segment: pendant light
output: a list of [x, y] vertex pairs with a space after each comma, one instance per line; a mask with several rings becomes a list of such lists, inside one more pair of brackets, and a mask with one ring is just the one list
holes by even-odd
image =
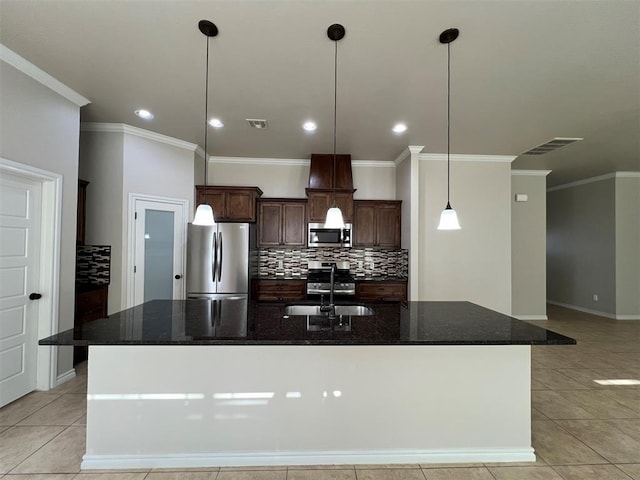
[[[209, 83], [208, 79], [209, 73], [209, 38], [217, 36], [218, 30], [215, 24], [207, 20], [201, 20], [198, 25], [199, 30], [205, 35], [207, 44], [206, 53], [205, 93], [205, 126], [204, 157], [204, 185], [207, 186], [208, 168], [207, 140], [208, 126], [208, 93]], [[195, 213], [193, 223], [195, 225], [215, 225], [213, 210], [210, 205], [203, 203], [198, 206]]]
[[450, 44], [459, 36], [459, 30], [454, 28], [443, 31], [439, 37], [440, 43], [447, 44], [447, 133], [447, 204], [445, 208], [441, 213], [440, 222], [437, 228], [439, 230], [457, 230], [461, 228], [458, 219], [456, 211], [450, 206]]
[[336, 180], [336, 157], [337, 123], [337, 42], [343, 38], [345, 34], [345, 28], [339, 24], [334, 24], [328, 27], [327, 34], [328, 38], [335, 42], [334, 65], [334, 120], [333, 143], [333, 202], [332, 207], [328, 209], [325, 222], [325, 228], [335, 228], [344, 229], [345, 227], [343, 216], [341, 211], [336, 204], [335, 188]]

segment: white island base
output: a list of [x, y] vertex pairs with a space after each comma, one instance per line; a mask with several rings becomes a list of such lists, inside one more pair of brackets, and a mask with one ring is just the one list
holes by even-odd
[[419, 346], [259, 346], [255, 345], [167, 346], [89, 346], [87, 444], [82, 469], [334, 464], [534, 461], [530, 427], [530, 345]]

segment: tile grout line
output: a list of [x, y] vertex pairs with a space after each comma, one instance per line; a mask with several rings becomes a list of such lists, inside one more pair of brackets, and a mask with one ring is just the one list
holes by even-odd
[[[10, 469], [5, 475], [22, 475], [18, 473], [14, 474], [10, 473], [17, 468], [38, 452], [55, 439], [64, 433], [72, 425], [69, 425], [64, 427], [61, 431], [49, 440], [42, 445], [28, 456]], [[76, 476], [81, 473], [80, 468], [78, 472], [72, 472]], [[53, 472], [45, 472], [44, 475], [50, 474]], [[28, 475], [34, 475], [32, 474], [25, 474]], [[24, 427], [29, 427], [28, 425]], [[20, 428], [22, 427], [17, 427]]]

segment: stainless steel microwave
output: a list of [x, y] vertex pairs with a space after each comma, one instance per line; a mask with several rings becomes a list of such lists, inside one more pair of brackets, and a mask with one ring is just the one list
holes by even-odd
[[352, 224], [345, 224], [345, 229], [331, 228], [325, 228], [324, 223], [308, 223], [308, 247], [352, 247]]

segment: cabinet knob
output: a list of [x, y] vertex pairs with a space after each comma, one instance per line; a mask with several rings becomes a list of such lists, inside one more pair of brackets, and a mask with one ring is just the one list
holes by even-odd
[[37, 293], [34, 292], [29, 295], [29, 299], [32, 300], [37, 300], [41, 298], [42, 296], [41, 294]]
[[182, 278], [182, 275], [178, 274], [176, 274], [174, 278], [177, 280], [178, 280]]

